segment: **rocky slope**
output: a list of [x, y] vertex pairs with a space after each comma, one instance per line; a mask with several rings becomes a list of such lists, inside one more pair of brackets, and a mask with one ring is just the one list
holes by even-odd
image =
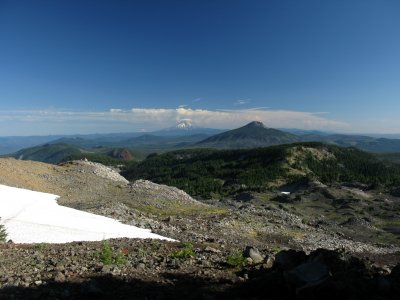
[[[91, 299], [131, 299], [134, 295], [139, 299], [174, 299], [179, 295], [191, 299], [214, 298], [263, 299], [266, 293], [273, 298], [292, 298], [323, 297], [327, 288], [342, 293], [356, 292], [354, 298], [361, 298], [366, 295], [389, 298], [397, 292], [398, 269], [393, 269], [400, 261], [399, 239], [396, 234], [387, 230], [387, 226], [396, 226], [400, 210], [400, 198], [354, 185], [325, 185], [315, 181], [293, 186], [285, 186], [291, 195], [282, 195], [281, 191], [249, 192], [217, 200], [196, 200], [181, 190], [143, 180], [128, 182], [113, 169], [86, 161], [73, 161], [58, 166], [11, 159], [0, 159], [0, 183], [61, 195], [60, 204], [115, 218], [125, 223], [151, 229], [156, 233], [182, 241], [178, 243], [121, 239], [110, 241], [112, 257], [110, 266], [104, 262], [104, 246], [101, 242], [93, 243], [86, 242], [57, 245], [42, 244], [34, 245], [4, 244], [0, 246], [0, 298], [9, 299]], [[357, 292], [339, 278], [351, 278], [350, 283], [362, 287]], [[319, 248], [330, 249], [324, 252], [312, 252]], [[243, 251], [247, 247], [258, 248], [251, 251]], [[394, 220], [384, 224], [377, 221]], [[287, 251], [293, 248], [299, 252]]]
[[344, 299], [396, 299], [400, 290], [400, 264], [396, 267], [380, 267], [364, 259], [355, 258], [342, 251], [317, 250], [308, 255], [301, 251], [282, 251], [276, 254], [261, 252], [251, 247], [246, 248], [243, 256], [238, 256], [220, 246], [214, 248], [205, 244], [193, 245], [187, 255], [180, 254], [189, 247], [174, 243], [144, 240], [111, 240], [110, 246], [112, 259], [110, 264], [104, 263], [104, 244], [97, 242], [88, 242], [54, 245], [41, 244], [37, 245], [1, 245], [0, 299], [175, 299], [179, 298], [192, 299], [287, 299], [332, 299], [339, 296]]

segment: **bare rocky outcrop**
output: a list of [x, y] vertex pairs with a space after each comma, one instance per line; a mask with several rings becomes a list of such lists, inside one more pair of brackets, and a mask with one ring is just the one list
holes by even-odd
[[120, 159], [127, 161], [132, 161], [134, 158], [129, 150], [125, 149], [116, 149], [112, 151], [111, 154], [113, 158]]
[[136, 194], [140, 194], [141, 196], [158, 199], [163, 199], [172, 201], [176, 201], [178, 203], [183, 205], [189, 203], [198, 205], [202, 205], [202, 203], [194, 199], [187, 193], [175, 187], [167, 186], [168, 185], [157, 184], [147, 180], [137, 180], [130, 185], [130, 189], [131, 193]]
[[88, 172], [92, 172], [93, 174], [103, 178], [109, 179], [116, 182], [119, 182], [127, 184], [130, 182], [127, 180], [116, 171], [113, 169], [102, 164], [94, 162], [89, 161], [86, 159], [82, 159], [84, 160], [79, 160], [71, 161], [64, 163], [60, 164], [60, 166], [70, 165], [74, 165], [78, 167], [79, 168], [78, 170], [83, 173]]

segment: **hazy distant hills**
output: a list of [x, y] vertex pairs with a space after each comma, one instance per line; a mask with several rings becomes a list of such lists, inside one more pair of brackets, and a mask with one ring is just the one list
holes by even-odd
[[[22, 149], [33, 147], [49, 143], [73, 145], [86, 148], [109, 147], [126, 147], [130, 146], [142, 148], [147, 147], [156, 149], [161, 148], [181, 147], [186, 145], [195, 143], [215, 134], [220, 133], [224, 130], [219, 129], [196, 127], [186, 120], [181, 120], [176, 126], [152, 132], [136, 132], [120, 133], [98, 134], [60, 135], [38, 136], [18, 136], [0, 137], [0, 155], [14, 153]], [[145, 138], [134, 139], [143, 136], [153, 136], [151, 137]]]
[[368, 136], [358, 135], [332, 134], [319, 131], [313, 131], [290, 129], [286, 131], [269, 128], [267, 128], [260, 122], [252, 122], [242, 127], [215, 135], [197, 143], [196, 146], [201, 147], [225, 149], [237, 149], [261, 147], [299, 142], [321, 142], [343, 147], [354, 147], [365, 151], [377, 153], [400, 152], [400, 139], [377, 138]]
[[95, 148], [118, 147], [128, 147], [142, 149], [169, 149], [180, 148], [191, 145], [208, 137], [210, 135], [203, 134], [199, 134], [176, 136], [161, 136], [150, 134], [141, 134], [141, 135], [129, 138], [110, 139], [106, 137], [104, 138], [89, 139], [80, 137], [66, 137], [56, 140], [50, 143], [60, 143], [73, 145], [85, 148]]
[[357, 135], [350, 135], [334, 134], [332, 135], [327, 135], [323, 136], [319, 135], [304, 135], [300, 137], [302, 141], [317, 141], [335, 145], [345, 147], [355, 147], [362, 150], [370, 152], [380, 153], [395, 152], [400, 152], [400, 139], [375, 138], [373, 137]]
[[262, 122], [254, 121], [242, 127], [215, 135], [197, 143], [195, 146], [211, 148], [232, 149], [249, 148], [262, 147], [274, 145], [293, 143], [301, 140], [299, 137], [293, 134], [270, 128], [266, 128]]
[[[109, 162], [110, 158], [119, 159], [109, 154], [118, 149], [129, 149], [134, 160], [141, 160], [149, 154], [154, 152], [158, 153], [180, 149], [193, 148], [240, 149], [263, 147], [300, 142], [319, 142], [344, 147], [354, 147], [366, 151], [376, 153], [400, 153], [400, 139], [394, 139], [357, 135], [332, 134], [324, 132], [295, 129], [280, 130], [266, 127], [260, 122], [255, 121], [236, 129], [225, 131], [214, 129], [193, 127], [191, 123], [184, 121], [174, 127], [154, 132], [146, 133], [139, 132], [127, 133], [81, 135], [73, 136], [54, 136], [10, 137], [0, 138], [0, 154], [13, 153], [9, 155], [16, 158], [34, 160], [53, 163], [57, 163], [70, 157], [75, 158], [81, 158], [83, 153], [100, 162]], [[394, 156], [388, 156], [383, 159], [390, 159]]]
[[49, 142], [62, 137], [60, 134], [55, 136], [16, 136], [0, 137], [0, 154], [5, 154], [12, 153], [19, 150], [24, 148], [31, 147]]

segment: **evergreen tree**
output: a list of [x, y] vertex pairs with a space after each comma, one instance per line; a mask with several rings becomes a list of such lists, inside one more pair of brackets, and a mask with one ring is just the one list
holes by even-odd
[[2, 224], [0, 224], [0, 242], [6, 242], [7, 236], [6, 229], [5, 231], [5, 226]]

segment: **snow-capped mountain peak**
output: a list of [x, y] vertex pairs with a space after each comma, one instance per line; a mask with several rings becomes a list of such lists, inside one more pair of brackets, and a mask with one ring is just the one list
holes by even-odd
[[176, 128], [178, 129], [189, 130], [193, 128], [192, 121], [193, 120], [187, 119], [182, 119], [177, 122]]

